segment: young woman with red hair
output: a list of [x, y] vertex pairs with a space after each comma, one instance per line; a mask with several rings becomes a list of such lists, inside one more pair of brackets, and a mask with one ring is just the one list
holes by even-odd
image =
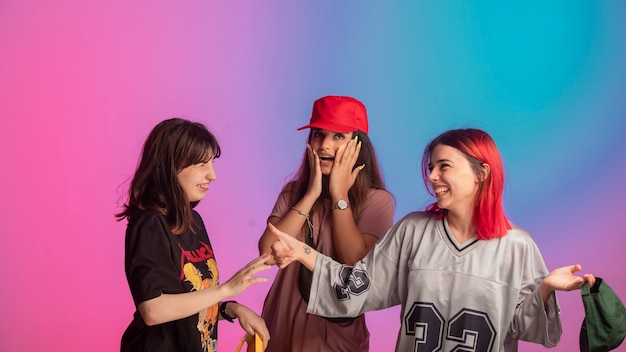
[[276, 260], [282, 268], [296, 259], [313, 271], [313, 283], [307, 312], [324, 316], [351, 316], [396, 305], [402, 305], [401, 325], [396, 346], [396, 351], [517, 351], [517, 340], [539, 343], [547, 347], [555, 346], [560, 339], [561, 327], [555, 291], [579, 289], [586, 280], [592, 287], [596, 278], [589, 274], [577, 276], [580, 265], [565, 266], [549, 273], [536, 245], [528, 233], [507, 221], [502, 204], [504, 175], [501, 158], [493, 139], [485, 132], [476, 128], [445, 131], [425, 147], [422, 164], [424, 180], [429, 191], [437, 200], [423, 212], [414, 212], [407, 215], [390, 229], [364, 258], [353, 266], [342, 265], [268, 225], [280, 240], [273, 245]]

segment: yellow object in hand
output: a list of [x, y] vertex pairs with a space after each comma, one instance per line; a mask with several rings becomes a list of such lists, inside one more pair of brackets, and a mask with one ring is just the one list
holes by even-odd
[[263, 344], [262, 340], [259, 335], [255, 333], [254, 337], [250, 336], [246, 334], [241, 340], [236, 350], [236, 352], [241, 352], [244, 342], [247, 343], [247, 347], [246, 352], [262, 352], [263, 350]]

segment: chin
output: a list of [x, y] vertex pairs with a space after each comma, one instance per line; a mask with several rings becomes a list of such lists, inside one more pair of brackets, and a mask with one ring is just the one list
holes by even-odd
[[446, 203], [441, 201], [437, 201], [437, 206], [441, 209], [448, 209], [447, 205]]
[[202, 200], [207, 196], [205, 195], [201, 196], [200, 196], [193, 198], [195, 199], [191, 201], [193, 202], [198, 202]]

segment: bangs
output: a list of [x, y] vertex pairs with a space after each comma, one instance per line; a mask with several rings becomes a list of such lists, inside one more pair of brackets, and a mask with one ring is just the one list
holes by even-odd
[[180, 161], [181, 163], [178, 168], [179, 170], [192, 165], [200, 163], [207, 162], [212, 159], [218, 159], [221, 155], [221, 149], [216, 139], [213, 134], [206, 130], [198, 130], [200, 133], [194, 136], [190, 136], [189, 140], [183, 142], [177, 154], [180, 156]]

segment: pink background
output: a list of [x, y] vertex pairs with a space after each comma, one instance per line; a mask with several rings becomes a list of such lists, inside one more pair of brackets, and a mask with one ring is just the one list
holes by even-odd
[[[0, 230], [0, 267], [3, 283], [0, 292], [0, 351], [116, 351], [134, 309], [123, 271], [124, 224], [114, 220], [147, 133], [159, 121], [176, 115], [205, 123], [218, 136], [224, 152], [216, 164], [218, 179], [197, 209], [205, 220], [224, 280], [257, 255], [256, 244], [279, 189], [300, 161], [307, 132], [294, 130], [307, 122], [313, 100], [327, 94], [353, 95], [368, 105], [371, 133], [389, 186], [397, 201], [396, 219], [429, 203], [418, 170], [423, 145], [444, 129], [472, 126], [487, 129], [499, 143], [507, 168], [506, 206], [511, 219], [532, 233], [551, 269], [576, 262], [605, 279], [621, 297], [626, 297], [624, 211], [626, 160], [626, 76], [625, 5], [620, 2], [556, 2], [521, 5], [425, 2], [402, 6], [363, 1], [289, 2], [285, 1], [169, 2], [2, 0], [0, 4]], [[557, 351], [575, 351], [584, 310], [578, 292], [559, 293], [564, 333]], [[368, 314], [372, 351], [393, 351], [399, 324], [398, 308]], [[233, 351], [243, 333], [238, 324], [220, 324], [219, 351]], [[256, 285], [236, 298], [259, 312], [270, 283]], [[523, 344], [522, 351], [544, 350], [541, 346]]]

